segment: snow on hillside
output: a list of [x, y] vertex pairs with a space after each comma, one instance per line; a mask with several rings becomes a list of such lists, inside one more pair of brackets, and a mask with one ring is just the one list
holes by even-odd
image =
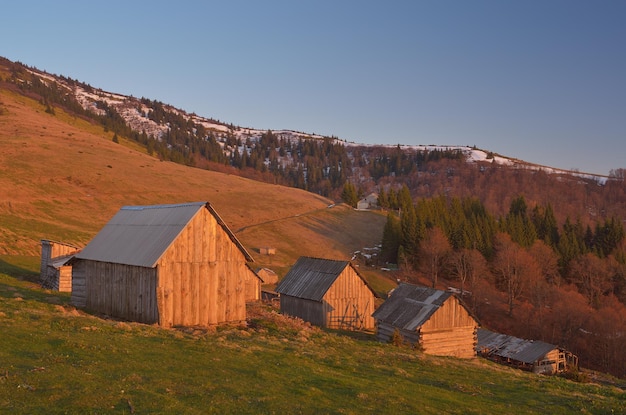
[[[160, 139], [168, 130], [168, 126], [164, 124], [158, 124], [147, 117], [151, 109], [142, 104], [139, 99], [92, 88], [85, 88], [78, 85], [70, 87], [62, 78], [30, 69], [30, 72], [38, 76], [45, 82], [56, 82], [60, 85], [65, 87], [73, 94], [84, 109], [102, 115], [105, 111], [97, 107], [97, 102], [102, 101], [115, 109], [134, 130]], [[362, 144], [335, 139], [346, 147], [383, 147], [394, 148], [398, 146], [403, 149], [424, 151], [443, 150], [460, 150], [466, 155], [468, 162], [489, 162], [519, 168], [539, 170], [555, 174], [564, 174], [594, 180], [599, 184], [604, 184], [609, 177], [596, 175], [538, 165], [515, 159], [490, 153], [486, 151], [467, 146], [449, 145], [418, 145]], [[229, 125], [193, 114], [189, 114], [184, 111], [165, 104], [167, 110], [186, 117], [196, 124], [201, 125], [213, 133], [218, 141], [223, 145], [228, 135], [239, 138], [244, 142], [249, 139], [253, 142], [257, 141], [267, 130], [262, 130]], [[302, 139], [324, 139], [324, 136], [288, 130], [272, 130], [273, 134], [283, 139], [296, 141]], [[224, 148], [227, 153], [231, 152]]]

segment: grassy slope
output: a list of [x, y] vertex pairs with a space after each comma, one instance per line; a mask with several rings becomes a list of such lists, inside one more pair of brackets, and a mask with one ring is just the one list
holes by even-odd
[[151, 326], [100, 319], [80, 312], [67, 305], [68, 295], [42, 291], [33, 283], [0, 274], [0, 412], [37, 414], [64, 413], [217, 413], [302, 413], [306, 414], [329, 413], [357, 414], [372, 413], [468, 414], [625, 413], [626, 399], [623, 391], [612, 387], [576, 383], [559, 378], [539, 376], [476, 359], [468, 361], [425, 356], [412, 350], [374, 342], [372, 335], [327, 332], [279, 315], [265, 306], [255, 305], [250, 308], [251, 322], [250, 327], [222, 327], [211, 330], [166, 330]]

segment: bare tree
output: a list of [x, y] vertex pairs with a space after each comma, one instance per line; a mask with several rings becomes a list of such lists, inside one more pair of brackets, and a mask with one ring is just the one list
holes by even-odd
[[530, 285], [537, 281], [540, 276], [540, 271], [538, 265], [528, 252], [512, 241], [509, 235], [504, 233], [499, 233], [495, 235], [494, 246], [496, 252], [493, 264], [494, 273], [501, 288], [506, 292], [509, 307], [508, 314], [512, 315], [515, 301], [525, 292]]
[[570, 275], [573, 282], [578, 286], [581, 293], [586, 296], [589, 304], [596, 309], [600, 307], [602, 296], [606, 293], [611, 290], [610, 272], [607, 262], [593, 254], [589, 253], [573, 260], [570, 266]]
[[438, 276], [441, 269], [444, 265], [447, 256], [451, 251], [451, 247], [447, 238], [439, 227], [434, 227], [427, 230], [424, 240], [421, 243], [420, 250], [422, 267], [425, 273], [430, 276], [432, 283], [432, 287], [435, 288], [438, 281]]
[[459, 280], [461, 292], [465, 290], [466, 283], [469, 287], [469, 290], [472, 291], [475, 285], [477, 279], [481, 276], [486, 276], [488, 272], [487, 262], [483, 256], [478, 250], [464, 248], [454, 252], [450, 256], [449, 263], [451, 267], [452, 274]]

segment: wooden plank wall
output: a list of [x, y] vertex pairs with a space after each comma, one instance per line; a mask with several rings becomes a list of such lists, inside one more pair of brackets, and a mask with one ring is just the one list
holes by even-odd
[[212, 325], [227, 322], [238, 322], [245, 321], [246, 283], [251, 278], [257, 279], [260, 292], [260, 282], [247, 266], [245, 257], [210, 213], [203, 209], [195, 216], [160, 260], [158, 266], [158, 299], [160, 315], [159, 320], [161, 325], [166, 326]]
[[309, 322], [314, 325], [322, 327], [325, 327], [327, 323], [326, 318], [327, 315], [326, 308], [322, 302], [294, 297], [282, 294], [280, 297], [280, 307], [281, 313], [294, 317], [297, 317]]
[[74, 254], [79, 250], [75, 246], [53, 241], [45, 240], [41, 240], [40, 282], [45, 286], [55, 290], [66, 292], [71, 292], [71, 267], [59, 270], [56, 270], [51, 264], [52, 260], [59, 257]]
[[61, 292], [72, 292], [72, 266], [67, 265], [61, 267], [57, 270], [54, 271], [57, 273], [57, 278], [55, 278], [53, 289], [57, 290]]
[[87, 261], [82, 260], [78, 260], [72, 264], [72, 290], [70, 299], [70, 303], [75, 306], [81, 308], [86, 306], [87, 288], [87, 275], [89, 271], [89, 267]]
[[156, 270], [152, 268], [141, 267], [86, 260], [78, 260], [74, 265], [72, 283], [73, 287], [71, 301], [73, 305], [117, 318], [150, 324], [158, 322], [158, 311], [156, 305]]
[[348, 266], [344, 270], [337, 278], [324, 297], [326, 304], [325, 312], [327, 313], [326, 319], [327, 323], [327, 327], [335, 329], [364, 330], [372, 330], [375, 326], [375, 321], [371, 315], [374, 311], [374, 295], [364, 282], [358, 275], [352, 267]]

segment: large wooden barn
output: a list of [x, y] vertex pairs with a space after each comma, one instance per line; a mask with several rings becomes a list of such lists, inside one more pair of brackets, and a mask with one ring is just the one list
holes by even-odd
[[553, 374], [564, 371], [571, 367], [578, 368], [578, 360], [577, 356], [555, 345], [540, 341], [523, 339], [512, 336], [497, 333], [481, 328], [478, 332], [478, 343], [476, 348], [479, 355], [493, 361], [540, 374]]
[[372, 314], [376, 321], [378, 340], [385, 342], [390, 342], [396, 332], [402, 336], [404, 341], [421, 348], [427, 354], [451, 356], [462, 358], [470, 358], [476, 355], [477, 330], [479, 323], [453, 293], [409, 284], [403, 283], [396, 287], [390, 297]]
[[240, 322], [246, 319], [245, 301], [259, 299], [261, 281], [248, 265], [252, 258], [208, 202], [184, 204], [122, 207], [117, 213], [81, 252], [73, 258], [72, 291], [71, 302], [76, 306], [122, 319], [164, 326], [205, 326], [228, 322]]
[[81, 249], [74, 245], [66, 243], [49, 240], [41, 240], [40, 282], [43, 287], [62, 292], [71, 292], [72, 288], [72, 266], [67, 264], [71, 258]]
[[363, 330], [370, 330], [374, 328], [374, 321], [371, 315], [374, 310], [377, 295], [374, 291], [351, 263], [347, 261], [325, 259], [306, 257], [301, 256], [277, 286], [276, 290], [280, 295], [280, 309], [283, 314], [301, 318], [306, 321], [318, 326], [336, 329]]

